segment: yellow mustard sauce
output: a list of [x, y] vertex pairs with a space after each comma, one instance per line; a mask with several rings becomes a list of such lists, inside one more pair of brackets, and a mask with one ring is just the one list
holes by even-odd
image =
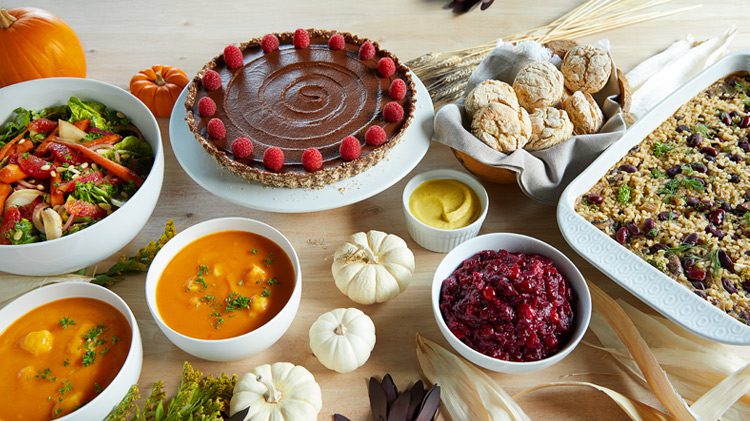
[[457, 229], [465, 227], [477, 220], [481, 211], [481, 206], [479, 198], [473, 189], [458, 180], [448, 179], [433, 179], [422, 182], [411, 194], [409, 200], [409, 209], [414, 217], [423, 223], [432, 227], [442, 229]]

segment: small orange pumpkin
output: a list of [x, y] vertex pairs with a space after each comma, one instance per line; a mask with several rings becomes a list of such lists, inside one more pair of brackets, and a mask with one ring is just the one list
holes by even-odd
[[75, 32], [59, 18], [45, 10], [29, 7], [9, 9], [0, 9], [0, 87], [28, 80], [49, 77], [86, 77], [86, 63], [83, 48]]
[[155, 65], [150, 68], [142, 70], [133, 76], [130, 82], [130, 89], [131, 93], [140, 99], [151, 111], [157, 117], [169, 117], [173, 107], [178, 97], [188, 82], [188, 78], [184, 71], [176, 67], [164, 65]]

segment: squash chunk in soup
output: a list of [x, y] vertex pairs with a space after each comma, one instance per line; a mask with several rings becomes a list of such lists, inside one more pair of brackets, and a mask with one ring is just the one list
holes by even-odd
[[223, 231], [199, 238], [181, 249], [167, 265], [158, 282], [156, 289], [156, 302], [159, 315], [170, 328], [184, 335], [201, 339], [222, 339], [242, 335], [261, 326], [273, 318], [288, 302], [294, 289], [295, 273], [289, 257], [276, 243], [260, 235], [242, 231]]
[[87, 298], [69, 298], [55, 301], [31, 310], [10, 325], [0, 336], [0, 420], [47, 420], [63, 416], [76, 410], [94, 398], [112, 382], [127, 358], [131, 340], [131, 327], [122, 314], [110, 305], [99, 300]]

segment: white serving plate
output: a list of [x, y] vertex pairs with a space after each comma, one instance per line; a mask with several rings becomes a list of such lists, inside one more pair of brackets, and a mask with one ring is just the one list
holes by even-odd
[[619, 141], [611, 146], [566, 188], [559, 201], [557, 211], [558, 224], [565, 239], [574, 250], [605, 274], [641, 300], [668, 318], [691, 332], [708, 339], [730, 344], [750, 345], [750, 327], [738, 321], [667, 276], [602, 232], [574, 211], [575, 199], [585, 193], [615, 164], [633, 147], [638, 144], [681, 106], [710, 85], [721, 78], [737, 71], [750, 70], [750, 49], [728, 55], [699, 74], [659, 103], [656, 107], [632, 126]]
[[431, 99], [424, 85], [415, 75], [411, 74], [416, 87], [416, 105], [414, 119], [399, 142], [380, 163], [362, 173], [318, 189], [295, 189], [271, 187], [248, 181], [224, 169], [208, 155], [189, 130], [185, 121], [186, 113], [184, 105], [187, 90], [183, 91], [177, 100], [170, 119], [170, 140], [177, 160], [188, 175], [198, 184], [210, 192], [228, 201], [248, 208], [271, 212], [292, 213], [315, 212], [343, 207], [369, 198], [385, 190], [405, 177], [422, 159], [428, 150], [433, 130], [434, 110]]

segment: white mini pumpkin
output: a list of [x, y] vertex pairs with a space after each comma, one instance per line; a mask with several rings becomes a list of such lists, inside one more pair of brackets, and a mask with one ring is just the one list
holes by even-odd
[[415, 269], [415, 263], [414, 256], [404, 240], [395, 235], [373, 230], [366, 233], [360, 232], [352, 235], [349, 240], [337, 249], [332, 266], [332, 272], [336, 285], [340, 291], [357, 303], [362, 304], [382, 303], [393, 298], [405, 290], [409, 284]]
[[322, 407], [322, 398], [321, 389], [310, 372], [303, 367], [286, 362], [278, 362], [271, 365], [267, 364], [259, 366], [242, 376], [235, 386], [230, 403], [230, 414], [232, 415], [249, 407], [249, 411], [243, 421], [300, 421], [315, 420]]
[[375, 327], [371, 319], [363, 312], [354, 308], [343, 309], [339, 308], [323, 314], [312, 325], [309, 332], [310, 346], [314, 354], [325, 367], [340, 373], [350, 372], [360, 367], [368, 360], [376, 341]]

